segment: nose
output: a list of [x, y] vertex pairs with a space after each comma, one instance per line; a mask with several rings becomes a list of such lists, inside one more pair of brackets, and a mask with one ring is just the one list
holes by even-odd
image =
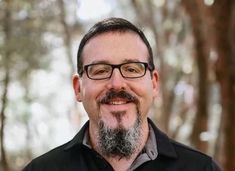
[[113, 89], [118, 90], [125, 89], [126, 87], [126, 81], [121, 74], [118, 68], [115, 68], [113, 71], [112, 75], [108, 81], [109, 81], [108, 84], [108, 89]]

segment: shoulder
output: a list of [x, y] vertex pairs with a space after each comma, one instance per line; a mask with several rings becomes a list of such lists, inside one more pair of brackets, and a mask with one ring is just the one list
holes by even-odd
[[203, 158], [205, 161], [205, 159], [209, 160], [212, 158], [206, 154], [199, 151], [193, 148], [176, 141], [171, 139], [169, 139], [170, 142], [173, 146], [179, 158], [180, 157], [187, 157], [195, 159], [193, 158], [200, 158], [198, 159]]
[[156, 127], [154, 123], [149, 119], [149, 122], [154, 131], [159, 155], [160, 155], [171, 158], [184, 158], [185, 160], [194, 159], [199, 159], [203, 158], [205, 160], [210, 160], [210, 157], [207, 155], [188, 146], [174, 140], [168, 137], [166, 134]]
[[64, 150], [68, 143], [64, 144], [53, 149], [38, 157], [33, 160], [34, 161], [47, 161], [54, 160], [52, 161], [59, 160], [65, 156], [66, 156], [66, 151]]
[[170, 140], [170, 141], [174, 147], [177, 154], [178, 159], [184, 163], [190, 163], [191, 166], [195, 168], [201, 167], [205, 169], [203, 170], [207, 170], [220, 171], [220, 169], [219, 167], [213, 159], [212, 157], [204, 153], [190, 147], [175, 141], [171, 139]]
[[201, 163], [201, 162], [206, 163], [211, 161], [212, 159], [211, 157], [206, 154], [199, 151], [190, 147], [175, 141], [171, 139], [170, 140], [170, 141], [174, 148], [178, 158], [181, 159], [182, 159], [186, 161], [195, 161], [193, 162], [197, 161]]
[[58, 167], [58, 165], [63, 165], [63, 163], [65, 163], [67, 159], [69, 154], [64, 149], [67, 145], [68, 143], [65, 144], [60, 146], [59, 146], [34, 159], [27, 165], [23, 171], [46, 171], [50, 169], [51, 171], [54, 168]]
[[83, 137], [88, 126], [89, 122], [85, 123], [87, 124], [84, 124], [80, 131], [76, 134], [72, 140], [62, 145], [57, 147], [42, 155], [34, 159], [25, 167], [23, 171], [57, 171], [68, 170], [69, 167], [73, 167], [75, 163], [77, 164], [81, 156], [81, 148]]
[[158, 154], [157, 161], [158, 159], [157, 163], [162, 163], [168, 167], [180, 170], [180, 169], [193, 171], [195, 170], [216, 171], [220, 171], [218, 167], [210, 156], [183, 144], [176, 141], [170, 138], [156, 127], [153, 122], [149, 121], [154, 130], [156, 138]]

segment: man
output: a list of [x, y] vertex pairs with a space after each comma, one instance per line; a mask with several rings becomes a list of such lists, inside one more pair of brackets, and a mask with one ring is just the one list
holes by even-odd
[[192, 171], [217, 171], [219, 169], [210, 157], [178, 143], [168, 138], [165, 134], [160, 131], [148, 117], [148, 113], [154, 99], [157, 95], [159, 80], [158, 74], [154, 67], [152, 51], [148, 41], [142, 31], [126, 20], [119, 18], [110, 18], [95, 24], [83, 38], [80, 44], [77, 56], [77, 67], [78, 75], [73, 76], [73, 85], [77, 101], [82, 102], [90, 120], [85, 124], [76, 136], [69, 142], [33, 160], [23, 171], [91, 171], [102, 170], [109, 171], [113, 170], [118, 171], [142, 170]]

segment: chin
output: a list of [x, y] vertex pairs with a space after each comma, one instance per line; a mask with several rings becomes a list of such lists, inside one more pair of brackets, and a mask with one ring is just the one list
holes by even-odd
[[140, 123], [138, 118], [136, 118], [132, 120], [128, 119], [130, 120], [127, 120], [123, 118], [123, 119], [118, 120], [116, 119], [111, 121], [107, 121], [101, 120], [101, 121], [104, 125], [106, 127], [110, 129], [119, 129], [128, 130], [132, 128], [137, 124], [139, 125]]
[[132, 127], [121, 122], [116, 122], [118, 121], [113, 122], [105, 121], [101, 120], [101, 121], [104, 125], [106, 127], [110, 129], [121, 129], [119, 128], [124, 129], [122, 128], [127, 129], [130, 127]]

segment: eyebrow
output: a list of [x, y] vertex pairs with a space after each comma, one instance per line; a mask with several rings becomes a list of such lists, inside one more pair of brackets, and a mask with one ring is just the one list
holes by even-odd
[[[111, 62], [107, 60], [96, 60], [90, 63], [91, 64], [111, 64]], [[124, 60], [119, 64], [123, 63], [136, 62], [142, 62], [140, 60], [134, 59], [126, 59]]]

